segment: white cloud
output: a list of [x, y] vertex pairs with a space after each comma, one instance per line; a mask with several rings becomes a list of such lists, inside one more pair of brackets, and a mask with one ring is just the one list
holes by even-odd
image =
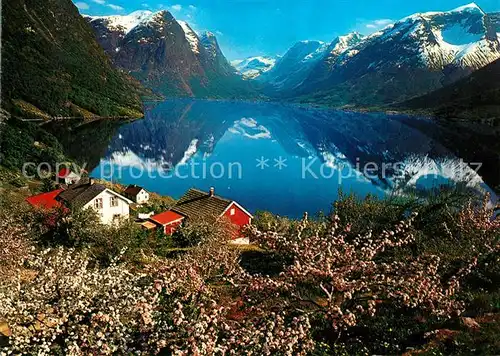
[[145, 8], [150, 8], [150, 5], [147, 3], [142, 3], [141, 6]]
[[112, 4], [107, 4], [107, 6], [114, 10], [120, 11], [124, 10], [124, 8], [118, 5]]
[[83, 10], [85, 10], [89, 9], [89, 5], [87, 3], [83, 2], [79, 2], [75, 3], [75, 6], [80, 9]]
[[174, 11], [180, 11], [182, 8], [183, 7], [179, 4], [174, 4], [176, 5], [172, 5], [171, 8]]
[[223, 36], [223, 33], [221, 31], [217, 30], [216, 29], [215, 34], [217, 34], [219, 36]]
[[190, 5], [187, 7], [191, 10], [196, 10], [197, 9], [194, 5]]
[[389, 19], [379, 19], [372, 21], [365, 24], [365, 27], [369, 29], [379, 29], [384, 27], [394, 22], [393, 20]]
[[98, 4], [103, 5], [105, 4], [105, 1], [103, 0], [92, 0], [93, 2]]

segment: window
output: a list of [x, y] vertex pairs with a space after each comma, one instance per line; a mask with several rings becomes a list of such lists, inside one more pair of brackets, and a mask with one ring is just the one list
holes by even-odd
[[235, 215], [235, 210], [233, 207], [230, 211], [230, 215], [232, 216]]
[[118, 197], [114, 196], [110, 197], [110, 206], [113, 207], [117, 207], [118, 205]]
[[121, 216], [120, 214], [114, 214], [113, 217], [113, 221], [117, 222], [116, 221], [120, 220]]
[[98, 209], [102, 209], [103, 207], [103, 202], [102, 198], [98, 198], [94, 200], [94, 208]]

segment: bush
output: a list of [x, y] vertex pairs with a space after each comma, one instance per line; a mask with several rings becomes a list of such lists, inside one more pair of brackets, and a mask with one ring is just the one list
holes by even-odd
[[209, 221], [191, 220], [176, 230], [172, 236], [172, 240], [175, 246], [181, 248], [194, 247], [214, 239], [220, 239], [222, 236], [229, 240], [235, 233], [235, 227], [226, 220], [222, 220], [217, 222], [213, 221]]
[[113, 225], [106, 225], [102, 224], [96, 212], [91, 209], [77, 210], [70, 212], [64, 208], [49, 211], [34, 209], [29, 216], [33, 222], [31, 226], [31, 236], [41, 246], [52, 248], [60, 246], [82, 250], [88, 250], [89, 255], [99, 262], [108, 265], [115, 258], [122, 255], [130, 260], [141, 260], [141, 250], [152, 251], [152, 246], [162, 245], [156, 238], [151, 239], [139, 226], [130, 221], [123, 221]]

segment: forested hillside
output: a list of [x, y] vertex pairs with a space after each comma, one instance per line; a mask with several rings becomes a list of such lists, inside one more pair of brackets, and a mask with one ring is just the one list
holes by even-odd
[[2, 1], [2, 106], [17, 116], [31, 117], [68, 116], [88, 116], [92, 115], [111, 116], [141, 116], [142, 108], [139, 95], [144, 92], [139, 83], [112, 67], [102, 48], [98, 44], [90, 27], [70, 0], [15, 0], [17, 1]]
[[469, 76], [451, 85], [417, 98], [408, 101], [400, 105], [400, 107], [415, 109], [424, 109], [439, 117], [463, 119], [484, 120], [493, 120], [500, 124], [500, 82], [498, 78], [500, 71], [500, 59], [496, 61], [481, 69], [475, 72]]

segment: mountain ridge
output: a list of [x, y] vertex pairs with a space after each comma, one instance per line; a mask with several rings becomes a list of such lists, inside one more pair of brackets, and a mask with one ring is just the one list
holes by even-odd
[[[449, 11], [417, 13], [403, 18], [368, 36], [352, 33], [337, 37], [327, 46], [313, 48], [305, 55], [295, 55], [301, 47], [308, 43], [319, 43], [319, 41], [301, 41], [292, 46], [270, 71], [258, 77], [258, 82], [266, 93], [275, 99], [288, 100], [339, 107], [348, 106], [364, 107], [385, 105], [406, 100], [427, 93], [445, 86], [469, 75], [500, 57], [500, 13], [487, 14], [476, 4], [472, 3]], [[290, 61], [284, 70], [280, 73], [280, 69], [285, 61]], [[311, 61], [302, 63], [309, 56]]]
[[250, 85], [242, 81], [223, 54], [213, 33], [208, 32], [198, 35], [186, 21], [177, 21], [169, 11], [163, 10], [158, 12], [138, 11], [120, 17], [116, 15], [111, 16], [85, 17], [92, 27], [98, 40], [113, 63], [118, 67], [130, 73], [148, 87], [161, 94], [177, 96], [220, 97], [243, 97], [253, 94]]

